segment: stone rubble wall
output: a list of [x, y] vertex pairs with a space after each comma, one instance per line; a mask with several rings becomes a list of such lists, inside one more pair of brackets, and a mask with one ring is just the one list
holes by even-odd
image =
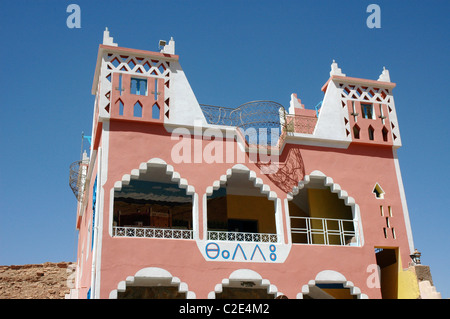
[[0, 299], [65, 299], [65, 295], [70, 292], [71, 279], [74, 275], [74, 269], [75, 263], [69, 262], [63, 262], [55, 263], [47, 262], [42, 264], [32, 264], [20, 265], [0, 266]]
[[416, 265], [411, 267], [415, 273], [418, 282], [420, 295], [420, 299], [442, 299], [441, 293], [437, 292], [432, 279], [430, 268], [429, 266], [421, 265]]

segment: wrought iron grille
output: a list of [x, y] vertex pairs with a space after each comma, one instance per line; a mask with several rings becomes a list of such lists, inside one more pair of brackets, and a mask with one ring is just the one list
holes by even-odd
[[234, 118], [237, 124], [236, 125], [244, 135], [249, 144], [266, 145], [276, 145], [281, 134], [282, 125], [284, 125], [284, 119], [286, 112], [283, 106], [278, 103], [270, 101], [254, 101], [243, 104], [231, 113], [232, 118]]
[[267, 145], [276, 144], [281, 134], [286, 112], [283, 106], [277, 102], [269, 101], [253, 101], [241, 105], [235, 109], [202, 104], [200, 105], [206, 119], [209, 124], [235, 126], [240, 129], [249, 144]]
[[236, 109], [231, 108], [216, 106], [201, 104], [200, 105], [203, 113], [209, 125], [210, 124], [219, 125], [232, 126], [236, 126], [236, 123], [234, 123], [230, 113]]
[[208, 240], [225, 241], [233, 241], [250, 242], [271, 243], [275, 243], [279, 240], [277, 234], [261, 233], [250, 233], [240, 232], [218, 231], [208, 231]]
[[70, 166], [69, 173], [69, 185], [77, 199], [78, 201], [82, 195], [86, 178], [88, 164], [87, 162], [79, 161], [75, 161], [77, 162], [73, 162]]
[[151, 238], [179, 239], [193, 239], [193, 230], [177, 229], [150, 228], [148, 227], [127, 227], [113, 226], [113, 236], [120, 237], [128, 237]]
[[81, 183], [80, 165], [82, 161], [75, 161], [77, 162], [73, 162], [70, 166], [69, 175], [69, 185], [70, 187], [77, 199], [79, 198], [79, 190]]

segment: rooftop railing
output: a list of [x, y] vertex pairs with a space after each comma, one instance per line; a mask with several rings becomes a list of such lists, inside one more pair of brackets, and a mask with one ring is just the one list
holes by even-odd
[[[290, 133], [298, 133], [313, 134], [317, 121], [317, 116], [312, 116], [288, 114], [283, 106], [277, 102], [269, 101], [253, 101], [241, 105], [237, 108], [233, 108], [201, 104], [200, 106], [206, 119], [209, 124], [229, 126], [235, 126], [245, 131], [249, 128], [260, 129], [279, 129], [281, 136], [283, 131]], [[270, 139], [266, 142], [270, 144]]]

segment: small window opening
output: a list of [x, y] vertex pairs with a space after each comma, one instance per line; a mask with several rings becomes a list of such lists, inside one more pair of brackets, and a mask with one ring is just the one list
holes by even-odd
[[130, 92], [132, 93], [130, 94], [147, 96], [147, 81], [146, 79], [136, 78], [131, 78], [131, 85]]
[[158, 67], [158, 69], [161, 75], [162, 74], [166, 71], [166, 70], [165, 66], [162, 64]]
[[371, 126], [369, 126], [368, 130], [369, 138], [370, 140], [374, 140], [374, 128]]
[[131, 70], [133, 70], [136, 65], [132, 59], [127, 63]]
[[119, 95], [122, 95], [122, 91], [124, 91], [123, 87], [122, 86], [122, 76], [120, 73], [119, 78], [119, 87], [117, 88], [119, 91]]
[[373, 119], [373, 105], [371, 104], [363, 104], [362, 102], [361, 107], [361, 109], [363, 118], [368, 119]]
[[384, 193], [385, 194], [383, 190], [379, 184], [377, 183], [374, 188], [372, 192], [374, 193], [376, 198], [381, 199], [385, 198], [384, 197]]
[[155, 89], [154, 92], [151, 93], [154, 93], [154, 99], [157, 100], [158, 98], [158, 93], [159, 95], [158, 88], [158, 79], [155, 79], [155, 81], [154, 85]]
[[354, 137], [355, 139], [359, 139], [360, 137], [360, 129], [358, 125], [356, 125], [353, 127], [353, 131]]
[[388, 140], [388, 131], [386, 127], [383, 127], [382, 133], [383, 135], [383, 141], [387, 142]]
[[160, 117], [160, 109], [157, 103], [154, 103], [152, 107], [152, 119], [159, 119]]
[[135, 103], [133, 110], [133, 116], [136, 117], [142, 117], [142, 106], [139, 101]]

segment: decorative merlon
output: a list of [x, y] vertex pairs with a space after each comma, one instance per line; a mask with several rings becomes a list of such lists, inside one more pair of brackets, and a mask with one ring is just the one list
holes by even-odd
[[304, 109], [304, 105], [302, 104], [300, 99], [297, 96], [297, 94], [293, 93], [292, 92], [291, 97], [289, 110], [289, 114], [295, 114], [295, 109], [298, 108]]
[[339, 68], [337, 63], [336, 63], [334, 59], [333, 62], [331, 65], [330, 77], [331, 76], [335, 75], [342, 76], [346, 76], [346, 75], [342, 73], [341, 69]]
[[118, 44], [113, 42], [113, 37], [110, 37], [108, 28], [106, 26], [106, 28], [103, 34], [103, 45], [116, 46], [117, 48]]
[[[174, 42], [173, 38], [172, 36], [168, 44], [165, 44], [163, 48], [162, 48], [160, 52], [163, 53], [171, 54], [175, 54], [175, 40]], [[161, 41], [160, 42], [161, 44]]]
[[378, 79], [378, 81], [391, 82], [390, 79], [389, 71], [384, 67], [383, 66], [383, 70], [381, 74]]

